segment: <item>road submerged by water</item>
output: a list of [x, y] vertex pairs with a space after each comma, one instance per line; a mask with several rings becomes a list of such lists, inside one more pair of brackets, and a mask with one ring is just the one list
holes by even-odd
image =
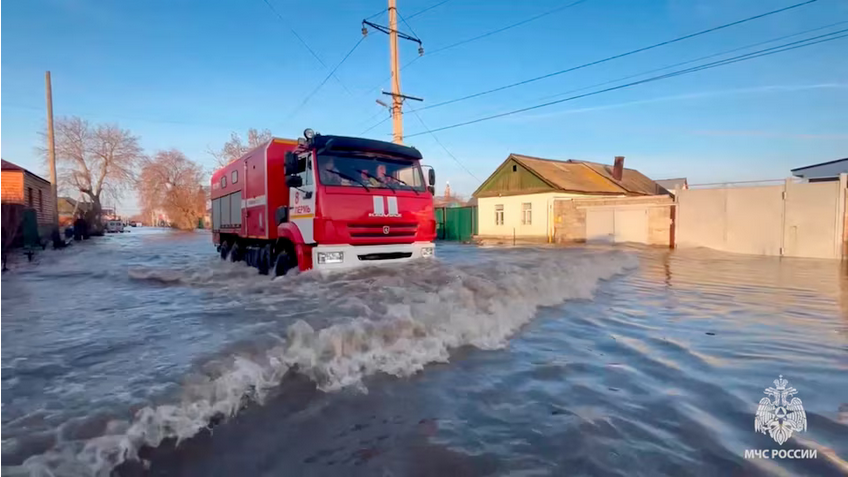
[[[143, 228], [74, 245], [70, 250], [42, 253], [35, 263], [2, 275], [2, 475], [415, 475], [848, 475], [848, 278], [838, 262], [739, 256], [701, 250], [581, 247], [496, 248], [438, 244], [438, 260], [325, 275], [310, 272], [271, 280], [246, 266], [217, 259], [208, 233], [181, 233]], [[768, 436], [754, 432], [754, 416], [764, 391], [782, 374], [803, 399], [808, 428], [780, 447]], [[817, 459], [744, 459], [745, 449], [816, 449]]]

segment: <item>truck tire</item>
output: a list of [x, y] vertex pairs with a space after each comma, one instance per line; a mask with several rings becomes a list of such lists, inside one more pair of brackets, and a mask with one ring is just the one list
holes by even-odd
[[227, 242], [225, 242], [221, 244], [220, 249], [220, 255], [222, 260], [226, 260], [229, 251], [229, 247]]
[[271, 264], [271, 245], [265, 245], [259, 252], [258, 264], [259, 273], [263, 275], [268, 275]]
[[231, 251], [230, 252], [230, 258], [231, 262], [236, 262], [240, 260], [241, 260], [240, 252], [241, 254], [241, 252], [239, 247], [237, 243], [235, 244], [234, 244]]
[[276, 258], [275, 265], [275, 276], [284, 276], [290, 270], [295, 267], [296, 263], [294, 263], [293, 257], [289, 255], [285, 249], [280, 251]]

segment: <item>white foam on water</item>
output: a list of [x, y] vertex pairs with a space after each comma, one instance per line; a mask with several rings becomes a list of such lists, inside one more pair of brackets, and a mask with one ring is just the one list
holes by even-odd
[[[573, 299], [590, 299], [599, 283], [637, 265], [634, 256], [617, 252], [588, 254], [567, 253], [559, 250], [527, 251], [504, 256], [494, 253], [487, 261], [458, 267], [435, 261], [425, 261], [406, 266], [323, 276], [312, 272], [274, 280], [235, 282], [228, 275], [216, 280], [214, 274], [188, 270], [177, 278], [172, 272], [136, 271], [132, 278], [230, 287], [230, 292], [271, 292], [264, 297], [279, 297], [277, 305], [267, 303], [268, 309], [286, 308], [279, 305], [296, 297], [306, 303], [316, 300], [336, 302], [342, 315], [329, 318], [327, 327], [316, 329], [301, 318], [286, 328], [286, 337], [279, 337], [259, 351], [235, 355], [214, 363], [211, 372], [184, 385], [182, 402], [140, 409], [131, 424], [113, 424], [111, 433], [83, 442], [63, 442], [47, 453], [29, 458], [22, 466], [32, 475], [70, 476], [75, 475], [107, 476], [114, 467], [129, 459], [136, 459], [142, 446], [158, 446], [166, 439], [184, 440], [207, 428], [215, 417], [233, 417], [248, 401], [261, 403], [291, 369], [312, 379], [321, 390], [329, 392], [352, 386], [363, 388], [363, 378], [380, 372], [404, 378], [420, 371], [429, 363], [449, 361], [451, 350], [464, 345], [493, 350], [507, 345], [508, 339], [533, 318], [539, 306], [554, 306]], [[225, 264], [224, 276], [235, 272], [237, 264]]]

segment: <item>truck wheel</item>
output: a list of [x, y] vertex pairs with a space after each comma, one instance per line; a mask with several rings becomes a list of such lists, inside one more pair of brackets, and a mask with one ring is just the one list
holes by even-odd
[[228, 244], [225, 242], [221, 244], [220, 249], [220, 255], [222, 260], [226, 260], [229, 250]]
[[241, 260], [240, 252], [241, 253], [239, 246], [237, 245], [239, 244], [234, 244], [231, 251], [230, 252], [230, 259], [232, 262], [236, 262], [240, 260]]
[[294, 263], [293, 257], [288, 254], [286, 250], [281, 250], [279, 254], [277, 255], [275, 263], [275, 276], [283, 276], [291, 269], [297, 264]]
[[259, 251], [259, 256], [258, 265], [259, 273], [263, 275], [268, 275], [271, 264], [271, 255], [270, 253], [271, 249], [270, 245], [267, 245]]

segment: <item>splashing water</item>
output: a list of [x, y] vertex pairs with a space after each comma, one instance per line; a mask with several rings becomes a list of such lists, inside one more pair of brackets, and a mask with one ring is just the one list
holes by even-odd
[[436, 260], [326, 275], [312, 272], [271, 280], [240, 264], [207, 260], [184, 263], [179, 266], [130, 264], [124, 280], [134, 287], [184, 288], [201, 293], [190, 299], [207, 301], [210, 308], [257, 317], [234, 325], [237, 340], [223, 343], [220, 350], [198, 360], [175, 393], [137, 410], [132, 421], [108, 420], [100, 435], [84, 439], [60, 439], [46, 452], [31, 456], [21, 466], [33, 475], [107, 475], [123, 461], [139, 458], [139, 449], [159, 446], [165, 439], [187, 440], [217, 420], [234, 416], [249, 402], [263, 403], [290, 371], [310, 378], [322, 391], [331, 392], [350, 387], [366, 390], [362, 379], [380, 372], [401, 378], [421, 371], [428, 363], [448, 362], [452, 350], [466, 345], [490, 350], [506, 346], [507, 340], [534, 317], [538, 308], [577, 299], [590, 299], [599, 283], [637, 265], [633, 255], [619, 252], [576, 253], [568, 250], [482, 250], [471, 260]]

